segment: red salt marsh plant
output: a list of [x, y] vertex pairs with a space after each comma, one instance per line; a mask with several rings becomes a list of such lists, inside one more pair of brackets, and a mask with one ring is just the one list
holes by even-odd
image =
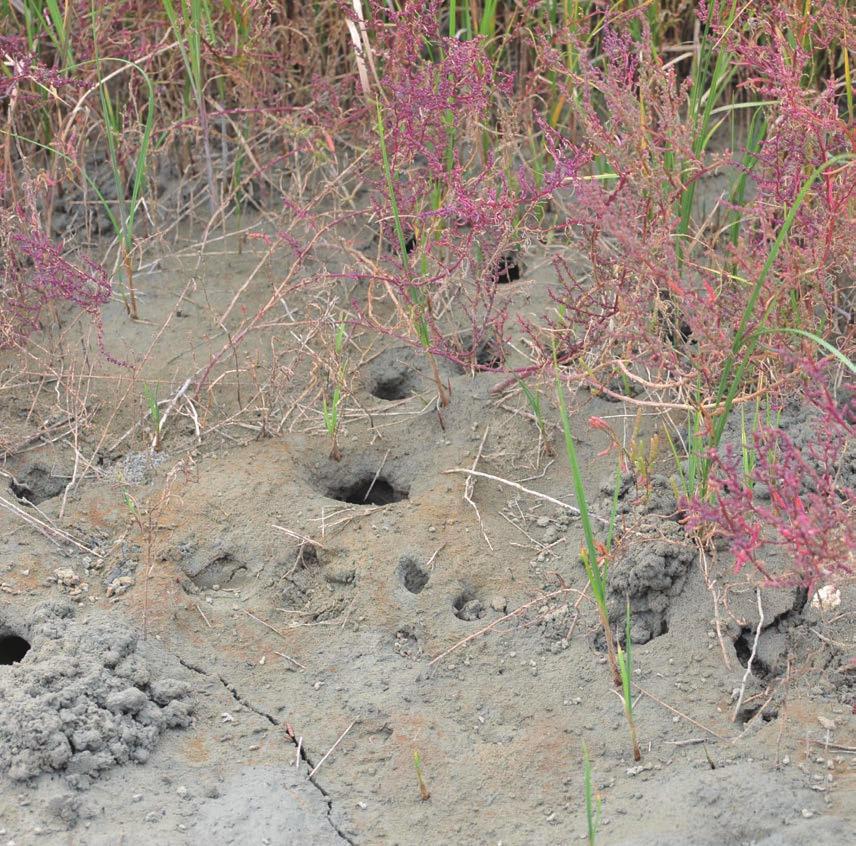
[[[60, 303], [69, 303], [88, 314], [98, 325], [101, 340], [100, 310], [110, 299], [112, 288], [108, 274], [102, 266], [84, 256], [69, 258], [63, 243], [52, 239], [42, 231], [32, 188], [29, 184], [24, 202], [0, 209], [0, 251], [2, 255], [2, 276], [0, 280], [0, 347], [23, 342], [30, 333], [42, 327], [46, 319], [45, 312], [51, 313], [51, 321], [56, 319], [55, 306]], [[0, 195], [4, 195], [2, 175], [0, 176]]]
[[690, 528], [711, 528], [729, 541], [735, 557], [734, 570], [739, 573], [747, 564], [755, 567], [768, 585], [805, 587], [811, 595], [821, 586], [853, 572], [856, 529], [853, 510], [856, 496], [852, 483], [853, 451], [856, 444], [856, 394], [844, 388], [842, 398], [837, 398], [824, 385], [830, 378], [823, 368], [815, 367], [807, 374], [815, 380], [804, 385], [804, 395], [812, 410], [799, 443], [783, 428], [764, 422], [752, 432], [751, 462], [741, 458], [732, 444], [711, 455], [710, 496], [708, 500], [697, 498], [686, 504]]
[[[371, 190], [363, 206], [349, 205], [341, 220], [363, 216], [388, 246], [375, 266], [361, 267], [348, 278], [360, 282], [348, 320], [426, 350], [441, 406], [448, 398], [436, 361], [443, 356], [471, 371], [507, 371], [507, 385], [560, 379], [646, 409], [689, 418], [688, 433], [673, 435], [677, 463], [687, 461], [683, 493], [711, 504], [719, 493], [717, 457], [732, 410], [766, 397], [773, 403], [794, 392], [817, 355], [852, 360], [854, 340], [844, 281], [853, 276], [854, 154], [852, 56], [856, 27], [844, 0], [803, 3], [668, 2], [426, 3], [213, 4], [204, 0], [107, 4], [95, 20], [89, 4], [45, 4], [46, 15], [30, 4], [5, 4], [0, 100], [3, 105], [5, 198], [24, 206], [27, 178], [48, 189], [28, 232], [7, 221], [3, 324], [23, 337], [36, 328], [44, 305], [63, 300], [94, 314], [109, 293], [110, 275], [47, 238], [53, 194], [86, 187], [86, 157], [95, 148], [107, 153], [115, 185], [106, 207], [118, 223], [124, 263], [144, 230], [162, 239], [151, 175], [168, 158], [181, 160], [191, 193], [208, 202], [209, 224], [235, 206], [280, 209], [338, 244], [334, 220], [354, 174]], [[498, 288], [498, 263], [509, 250], [548, 241], [554, 269], [549, 313], [522, 322], [529, 361], [510, 366], [508, 298]], [[274, 173], [294, 173], [310, 198], [279, 196]], [[274, 297], [232, 335], [238, 346], [278, 303]], [[284, 238], [302, 263], [316, 241], [295, 231]], [[711, 202], [704, 199], [712, 177], [725, 185]], [[366, 281], [387, 308], [366, 305]], [[319, 197], [337, 207], [327, 217]], [[802, 358], [785, 365], [784, 349]]]

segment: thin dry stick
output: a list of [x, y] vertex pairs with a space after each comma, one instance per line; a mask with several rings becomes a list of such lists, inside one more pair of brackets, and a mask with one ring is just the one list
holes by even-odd
[[[464, 495], [465, 500], [469, 503], [475, 512], [483, 536], [490, 550], [494, 552], [494, 548], [486, 532], [480, 512], [472, 497], [473, 496], [475, 484], [473, 475], [467, 477], [465, 482]], [[471, 472], [474, 471], [481, 457], [487, 436], [489, 432], [489, 426], [486, 426], [481, 442], [471, 468]]]
[[439, 552], [443, 550], [447, 544], [443, 543], [440, 547], [437, 548], [430, 558], [426, 563], [425, 568], [428, 569], [433, 567], [433, 564]]
[[721, 651], [726, 669], [731, 670], [731, 664], [726, 650], [722, 633], [722, 626], [719, 611], [719, 597], [716, 588], [716, 580], [710, 578], [707, 556], [703, 544], [698, 542], [697, 547], [702, 564], [703, 576], [707, 587], [713, 599], [714, 617], [715, 628]]
[[196, 607], [198, 612], [209, 628], [213, 628], [211, 623], [199, 605], [197, 603]]
[[370, 484], [367, 489], [363, 499], [364, 504], [367, 501], [369, 496], [381, 473], [391, 451], [392, 450], [387, 450]]
[[[179, 389], [168, 402], [167, 406], [160, 418], [160, 424], [158, 430], [153, 437], [151, 448], [154, 450], [159, 441], [162, 437], [167, 419], [177, 403], [184, 395], [192, 383], [193, 377], [188, 377]], [[198, 419], [196, 422], [198, 431]]]
[[429, 662], [428, 667], [432, 666], [465, 644], [487, 633], [503, 622], [518, 616], [533, 605], [541, 604], [553, 597], [567, 593], [582, 593], [574, 588], [564, 587], [540, 596], [498, 619], [481, 629], [471, 634], [454, 644]]
[[746, 683], [751, 672], [753, 663], [763, 626], [764, 616], [761, 599], [761, 594], [760, 589], [756, 588], [756, 596], [759, 615], [759, 620], [752, 648], [742, 680], [737, 701], [734, 710], [732, 718], [732, 722], [736, 722], [744, 698]]
[[245, 614], [261, 624], [284, 639], [288, 639], [286, 635], [282, 632], [274, 627], [270, 624], [258, 617], [248, 610], [244, 609]]
[[308, 536], [302, 535], [287, 528], [276, 524], [271, 524], [273, 528], [283, 532], [305, 544], [313, 545], [321, 549], [326, 549], [325, 545]]
[[306, 670], [306, 666], [301, 663], [292, 657], [284, 653], [274, 650], [274, 654], [275, 654], [286, 659], [301, 669]]
[[310, 772], [308, 778], [311, 780], [324, 762], [330, 755], [353, 727], [357, 721], [355, 718], [348, 727], [339, 737], [333, 745]]
[[731, 738], [721, 735], [671, 706], [634, 682], [633, 687], [641, 693], [671, 712], [694, 725], [714, 737], [721, 740], [730, 740]]
[[7, 509], [41, 533], [53, 543], [58, 546], [60, 541], [70, 544], [85, 553], [99, 559], [104, 558], [101, 554], [79, 542], [72, 536], [63, 530], [56, 527], [49, 522], [40, 520], [25, 511], [14, 503], [0, 496], [0, 506]]
[[[515, 482], [489, 474], [465, 468], [453, 468], [442, 472], [446, 474], [461, 473], [488, 479], [513, 488], [535, 497], [551, 503], [578, 515], [580, 514], [579, 509], [574, 506], [542, 493], [525, 487]], [[589, 516], [606, 526], [610, 525], [608, 520], [590, 512], [589, 512]]]

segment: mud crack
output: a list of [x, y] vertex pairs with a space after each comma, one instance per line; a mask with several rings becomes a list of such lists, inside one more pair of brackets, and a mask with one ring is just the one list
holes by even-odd
[[[274, 726], [285, 729], [284, 725], [273, 716], [254, 704], [238, 692], [237, 688], [225, 678], [219, 674], [212, 673], [179, 657], [180, 664], [189, 670], [203, 676], [218, 679], [236, 702], [266, 720]], [[332, 817], [333, 807], [333, 798], [313, 777], [308, 779], [313, 786], [320, 792], [324, 799], [327, 807], [326, 817], [328, 823], [342, 840], [351, 846], [356, 846], [356, 842], [337, 825]], [[289, 732], [283, 732], [288, 739], [297, 750], [300, 760], [312, 771], [315, 765], [303, 744], [299, 744]]]

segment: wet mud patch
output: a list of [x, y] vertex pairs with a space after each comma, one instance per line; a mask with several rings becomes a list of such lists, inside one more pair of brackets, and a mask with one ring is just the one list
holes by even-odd
[[608, 594], [609, 616], [612, 625], [622, 632], [628, 600], [631, 614], [631, 641], [641, 645], [667, 633], [669, 629], [669, 615], [672, 602], [682, 593], [690, 566], [695, 561], [696, 553], [679, 534], [680, 527], [670, 530], [666, 522], [659, 530], [666, 536], [661, 540], [627, 540], [610, 568]]
[[397, 578], [401, 585], [411, 594], [418, 594], [422, 592], [429, 582], [430, 574], [428, 570], [413, 556], [406, 554], [401, 556], [396, 571]]
[[196, 590], [238, 589], [246, 583], [250, 576], [250, 566], [241, 554], [236, 551], [234, 544], [223, 539], [211, 544], [198, 544], [191, 538], [175, 544], [165, 551], [163, 558], [175, 561], [186, 577], [185, 589]]
[[217, 587], [237, 587], [245, 581], [248, 573], [248, 567], [236, 558], [233, 554], [227, 552], [217, 556], [213, 560], [197, 569], [190, 568], [194, 571], [188, 573], [193, 583], [198, 587], [204, 589], [211, 589]]
[[607, 597], [610, 622], [615, 629], [623, 633], [628, 601], [631, 614], [631, 639], [634, 643], [643, 644], [668, 632], [671, 605], [683, 590], [691, 565], [695, 562], [697, 553], [680, 526], [670, 515], [675, 515], [676, 503], [665, 478], [655, 477], [647, 490], [639, 492], [633, 485], [622, 485], [623, 511], [629, 515], [628, 523], [631, 527], [618, 540], [615, 547], [615, 557], [610, 566]]

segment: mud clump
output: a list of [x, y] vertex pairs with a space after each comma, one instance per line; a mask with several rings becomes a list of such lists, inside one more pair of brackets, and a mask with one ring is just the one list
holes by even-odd
[[482, 618], [486, 612], [482, 602], [471, 588], [464, 588], [453, 601], [453, 611], [455, 616], [459, 619], [468, 622], [475, 621]]
[[[194, 708], [189, 685], [183, 680], [167, 677], [156, 678], [138, 637], [121, 621], [104, 616], [77, 622], [70, 603], [47, 603], [38, 606], [26, 625], [27, 642], [32, 646], [19, 661], [0, 668], [0, 771], [15, 781], [25, 781], [49, 772], [63, 772], [70, 786], [84, 790], [107, 768], [131, 762], [145, 763], [165, 729], [189, 726]], [[5, 637], [12, 636], [4, 625]]]
[[[608, 585], [608, 602], [610, 621], [619, 631], [623, 631], [627, 604], [629, 600], [631, 615], [631, 641], [642, 644], [668, 632], [668, 615], [672, 602], [682, 592], [690, 566], [695, 561], [696, 553], [679, 524], [672, 517], [676, 510], [676, 503], [665, 478], [656, 475], [646, 491], [639, 491], [634, 486], [622, 484], [619, 495], [623, 497], [622, 509], [632, 515], [633, 532], [626, 532], [617, 545], [615, 561], [610, 565]], [[602, 490], [615, 489], [613, 481], [604, 483]]]

